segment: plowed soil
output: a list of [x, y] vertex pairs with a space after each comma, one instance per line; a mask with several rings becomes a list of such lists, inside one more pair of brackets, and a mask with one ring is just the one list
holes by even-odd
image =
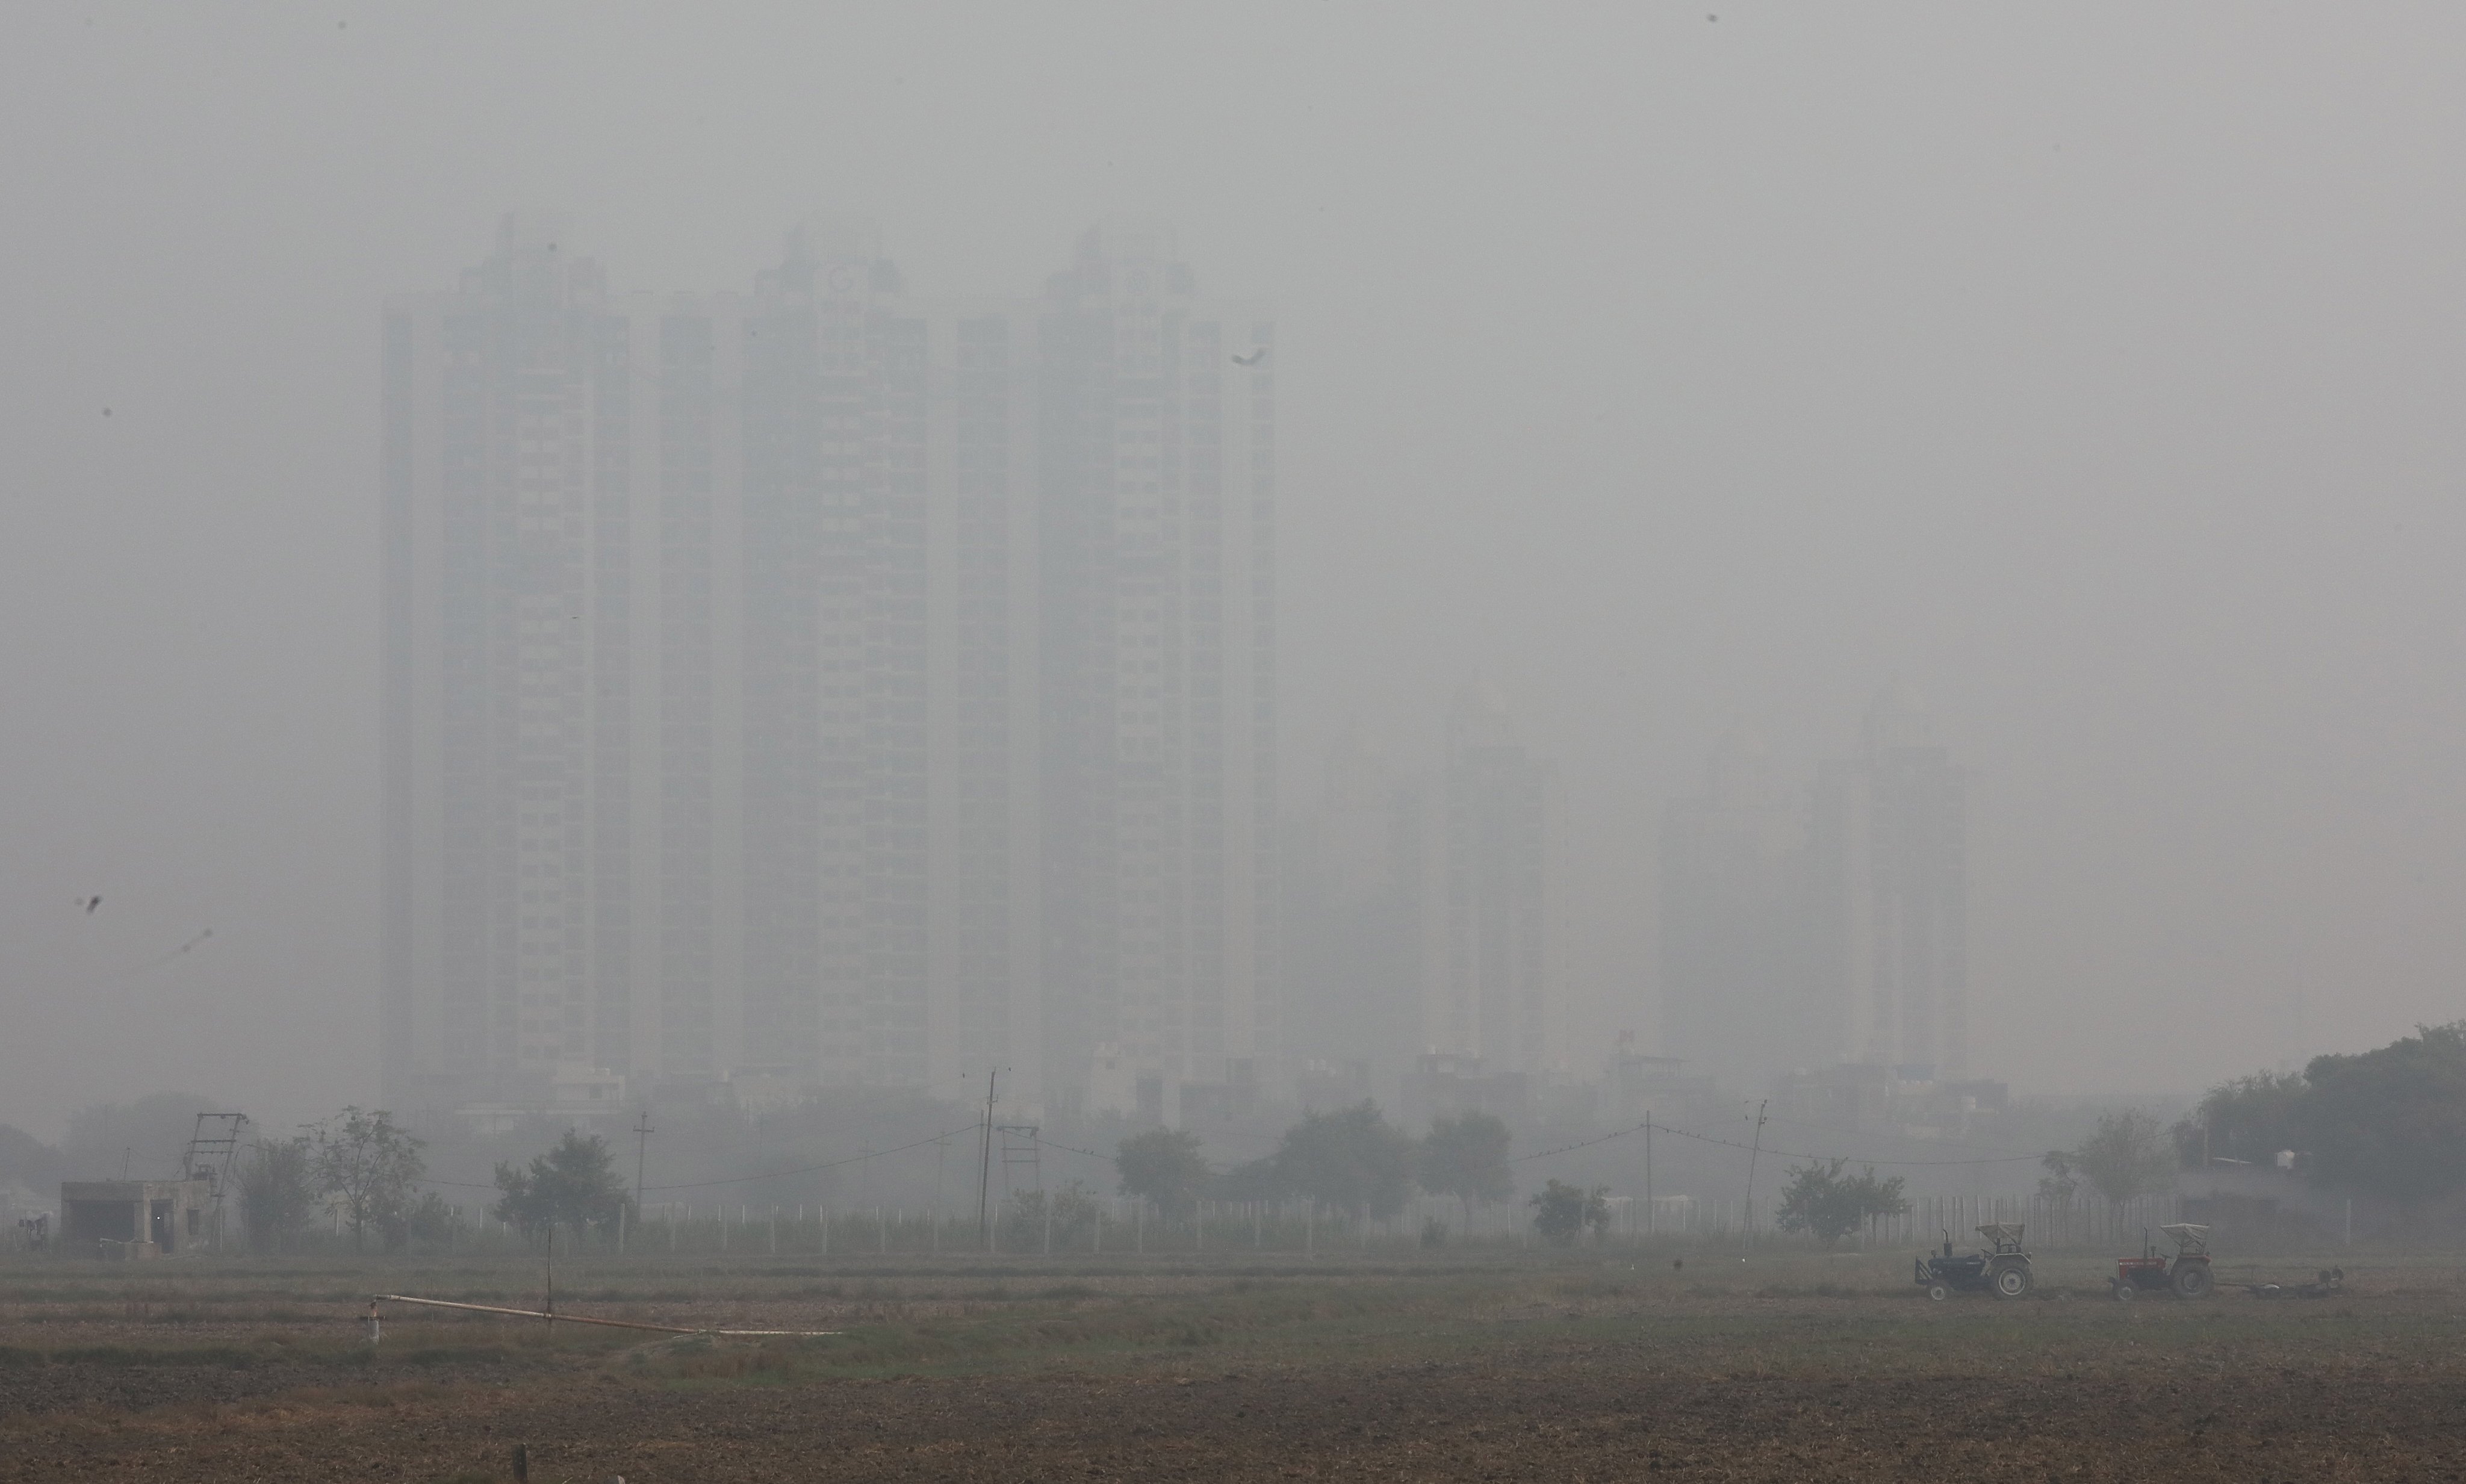
[[[1051, 1345], [886, 1363], [888, 1328], [828, 1340], [737, 1345], [616, 1338], [456, 1352], [426, 1333], [376, 1357], [336, 1341], [285, 1360], [246, 1349], [154, 1364], [141, 1348], [79, 1355], [63, 1325], [0, 1369], [0, 1479], [507, 1479], [520, 1443], [532, 1480], [1548, 1479], [2376, 1480], [2466, 1477], [2466, 1307], [2451, 1280], [2310, 1305], [2224, 1296], [2202, 1305], [2110, 1305], [2082, 1296], [1937, 1305], [1892, 1289], [1799, 1294], [1647, 1287], [1562, 1272], [1377, 1282], [1293, 1279], [1228, 1296], [1204, 1283], [1120, 1301], [1094, 1288], [1011, 1308], [1076, 1317]], [[1031, 1317], [990, 1302], [943, 1307], [901, 1344]], [[1188, 1312], [1189, 1330], [1111, 1345], [1123, 1318]]]

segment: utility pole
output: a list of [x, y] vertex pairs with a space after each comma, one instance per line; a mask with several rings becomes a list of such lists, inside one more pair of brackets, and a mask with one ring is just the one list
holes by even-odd
[[938, 1253], [939, 1229], [944, 1223], [947, 1208], [943, 1205], [944, 1175], [947, 1154], [947, 1137], [937, 1137], [935, 1141], [936, 1153], [936, 1172], [934, 1187], [934, 1197], [929, 1251]]
[[655, 1131], [651, 1125], [646, 1107], [639, 1113], [632, 1131], [638, 1135], [638, 1148], [636, 1196], [638, 1208], [640, 1204], [643, 1192], [644, 1165], [647, 1137]]
[[1648, 1237], [1654, 1234], [1654, 1207], [1652, 1202], [1652, 1126], [1650, 1113], [1648, 1109], [1644, 1127], [1645, 1140], [1644, 1192], [1645, 1200], [1645, 1229]]
[[998, 1068], [988, 1068], [988, 1091], [981, 1135], [979, 1206], [979, 1243], [986, 1250], [991, 1251], [991, 1230], [989, 1223], [989, 1195], [991, 1144]]
[[[638, 1135], [638, 1147], [636, 1195], [636, 1226], [639, 1225], [639, 1213], [642, 1208], [644, 1168], [647, 1137], [654, 1132], [645, 1106], [639, 1113], [632, 1131]], [[620, 1254], [622, 1250], [621, 1237], [624, 1228], [620, 1212]]]
[[1742, 1234], [1742, 1252], [1752, 1237], [1753, 1224], [1753, 1185], [1757, 1161], [1760, 1152], [1761, 1130], [1767, 1120], [1765, 1113], [1769, 1100], [1760, 1101], [1751, 1153], [1745, 1206], [1745, 1228]]

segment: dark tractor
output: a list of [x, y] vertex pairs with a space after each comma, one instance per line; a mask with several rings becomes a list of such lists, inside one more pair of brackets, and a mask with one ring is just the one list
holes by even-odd
[[2116, 1275], [2109, 1281], [2113, 1297], [2128, 1302], [2141, 1293], [2171, 1293], [2185, 1299], [2208, 1297], [2215, 1289], [2208, 1245], [2208, 1226], [2189, 1224], [2167, 1224], [2157, 1228], [2175, 1242], [2178, 1250], [2172, 1261], [2156, 1253], [2153, 1242], [2144, 1237], [2143, 1252], [2138, 1257], [2119, 1258]]
[[1944, 1300], [1954, 1292], [1988, 1292], [2006, 1299], [2025, 1296], [2033, 1286], [2034, 1276], [2030, 1255], [2021, 1248], [2026, 1227], [2020, 1224], [1989, 1223], [1975, 1229], [1988, 1244], [1980, 1251], [1956, 1255], [1947, 1231], [1940, 1252], [1916, 1259], [1915, 1279], [1934, 1300]]

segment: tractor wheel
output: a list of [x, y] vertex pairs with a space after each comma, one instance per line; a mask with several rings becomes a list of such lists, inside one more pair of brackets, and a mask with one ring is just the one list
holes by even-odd
[[2112, 1284], [2113, 1295], [2119, 1302], [2131, 1302], [2135, 1297], [2135, 1287], [2128, 1281], [2117, 1280]]
[[2207, 1263], [2178, 1264], [2173, 1276], [2172, 1285], [2177, 1295], [2186, 1299], [2196, 1299], [2208, 1296], [2213, 1288], [2213, 1275], [2210, 1268]]
[[1950, 1291], [1944, 1284], [1937, 1283], [1929, 1286], [1926, 1292], [1929, 1299], [1939, 1302], [1948, 1299]]
[[2018, 1298], [2028, 1293], [2032, 1284], [2031, 1271], [2026, 1267], [2015, 1265], [2003, 1268], [1993, 1275], [1994, 1291], [2000, 1298]]

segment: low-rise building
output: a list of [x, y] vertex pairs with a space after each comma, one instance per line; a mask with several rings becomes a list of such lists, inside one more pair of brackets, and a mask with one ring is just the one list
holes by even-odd
[[178, 1180], [63, 1181], [60, 1188], [61, 1238], [73, 1249], [92, 1250], [107, 1256], [141, 1257], [167, 1255], [211, 1239], [210, 1219], [213, 1192], [211, 1179]]

